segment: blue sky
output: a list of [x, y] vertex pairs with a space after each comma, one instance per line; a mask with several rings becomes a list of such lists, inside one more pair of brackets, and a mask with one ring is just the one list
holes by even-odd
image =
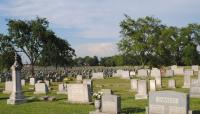
[[6, 19], [10, 18], [21, 19], [32, 19], [37, 16], [44, 17], [48, 19], [50, 23], [50, 28], [60, 37], [68, 40], [68, 41], [76, 51], [77, 56], [83, 56], [87, 55], [92, 56], [96, 55], [102, 57], [106, 56], [110, 56], [118, 53], [116, 43], [120, 40], [120, 36], [119, 32], [120, 30], [119, 25], [120, 21], [124, 18], [124, 14], [127, 14], [133, 18], [137, 19], [139, 17], [149, 16], [153, 16], [162, 20], [162, 23], [172, 26], [185, 26], [189, 23], [200, 23], [200, 0], [0, 0], [0, 33], [6, 34], [7, 30]]

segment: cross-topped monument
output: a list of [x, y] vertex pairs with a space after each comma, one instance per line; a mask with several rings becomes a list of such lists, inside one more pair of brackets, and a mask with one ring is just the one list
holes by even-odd
[[24, 103], [25, 101], [25, 99], [22, 91], [21, 80], [21, 72], [22, 66], [19, 62], [18, 56], [16, 52], [15, 55], [15, 61], [11, 68], [12, 72], [12, 75], [13, 89], [9, 99], [7, 100], [7, 104], [14, 104], [12, 105], [17, 104]]

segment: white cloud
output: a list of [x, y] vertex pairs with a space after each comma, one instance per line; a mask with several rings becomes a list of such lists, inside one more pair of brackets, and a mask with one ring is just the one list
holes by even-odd
[[[103, 56], [108, 55], [112, 55], [115, 50], [113, 47], [116, 44], [106, 43], [104, 43], [108, 45], [98, 44], [92, 44], [91, 42], [97, 39], [99, 39], [110, 41], [115, 41], [119, 40], [119, 33], [120, 29], [119, 27], [119, 23], [123, 18], [124, 12], [134, 18], [152, 15], [161, 19], [164, 23], [172, 25], [177, 25], [181, 26], [191, 22], [199, 22], [200, 18], [199, 14], [200, 6], [199, 8], [200, 0], [13, 0], [7, 0], [3, 2], [0, 1], [0, 12], [1, 16], [11, 17], [18, 18], [26, 19], [35, 18], [35, 16], [39, 16], [47, 18], [50, 22], [54, 30], [60, 28], [64, 29], [69, 30], [73, 29], [73, 33], [72, 47], [76, 46], [78, 41], [74, 41], [75, 38], [82, 38], [88, 40], [88, 44], [83, 44], [81, 48], [76, 49], [77, 55], [84, 55], [88, 54], [93, 55], [97, 54]], [[104, 47], [109, 47], [106, 51]], [[93, 47], [92, 50], [89, 48]], [[89, 40], [92, 39], [92, 41]], [[111, 50], [114, 49], [114, 51]], [[107, 39], [112, 39], [108, 40]]]
[[[174, 19], [178, 22], [185, 17], [189, 18], [188, 14], [189, 15], [198, 15], [197, 9], [200, 2], [197, 0], [149, 0], [101, 0], [102, 1], [96, 0], [15, 0], [15, 3], [11, 0], [7, 0], [7, 2], [0, 5], [0, 13], [10, 16], [27, 18], [32, 18], [37, 15], [48, 18], [54, 25], [55, 27], [68, 28], [74, 28], [81, 29], [80, 34], [84, 37], [96, 38], [113, 37], [118, 37], [119, 28], [118, 27], [119, 22], [122, 20], [124, 12], [128, 14], [135, 18], [148, 15], [154, 15], [163, 18], [166, 22], [173, 23]], [[102, 25], [105, 29], [102, 29]], [[183, 16], [186, 14], [188, 16]]]
[[84, 57], [85, 56], [96, 56], [100, 57], [111, 56], [117, 54], [117, 49], [116, 44], [110, 43], [87, 43], [89, 44], [85, 44], [75, 47], [76, 53], [78, 53], [78, 56]]

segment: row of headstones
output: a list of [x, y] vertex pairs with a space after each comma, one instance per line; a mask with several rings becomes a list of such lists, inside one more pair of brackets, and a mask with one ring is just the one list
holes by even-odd
[[[35, 84], [35, 78], [30, 78], [30, 85], [35, 85], [35, 89], [35, 93], [44, 93], [48, 92], [48, 88], [50, 88], [49, 85], [50, 87], [50, 82], [46, 80], [45, 79], [45, 83], [37, 83]], [[183, 88], [190, 88], [191, 86], [191, 92], [195, 92], [197, 91], [194, 91], [198, 89], [200, 84], [199, 85], [200, 75], [198, 80], [194, 80], [190, 81], [190, 75], [184, 75], [184, 84]], [[157, 80], [150, 80], [150, 91], [154, 91], [157, 89], [155, 88], [160, 88], [161, 86], [161, 78], [154, 78]], [[131, 79], [131, 87], [133, 90], [137, 90], [138, 86], [139, 88], [141, 84], [143, 89], [143, 85], [142, 83], [144, 83], [144, 80], [143, 82], [141, 81], [143, 80], [139, 81], [136, 79]], [[11, 93], [12, 89], [12, 83], [13, 82], [9, 81], [5, 83], [5, 89], [4, 93]], [[175, 80], [172, 79], [168, 81], [168, 88], [175, 88], [176, 85]], [[66, 88], [65, 84], [60, 84], [58, 89], [61, 90], [66, 90], [63, 88]], [[77, 81], [80, 82], [83, 80], [82, 76], [80, 75], [77, 76]], [[21, 81], [22, 86], [25, 85], [25, 80], [24, 79], [22, 80]], [[83, 83], [87, 80], [87, 79], [84, 79]], [[88, 80], [90, 80], [89, 78]], [[191, 85], [190, 83], [191, 81]], [[62, 88], [64, 89], [61, 89]], [[62, 91], [61, 92], [62, 94]]]
[[[135, 94], [135, 99], [147, 99], [148, 93], [148, 89], [147, 82], [148, 81], [144, 80], [131, 79], [131, 90], [137, 92], [136, 96]], [[156, 80], [149, 80], [149, 88], [150, 92], [156, 91], [158, 89], [156, 88], [161, 88], [161, 84], [160, 81], [157, 85]], [[172, 79], [168, 81], [168, 87], [171, 88], [175, 88], [176, 86], [175, 80]]]
[[[131, 90], [135, 91], [136, 92], [138, 93], [135, 95], [135, 99], [147, 99], [148, 93], [148, 89], [147, 82], [148, 81], [144, 80], [131, 79]], [[190, 97], [195, 98], [200, 98], [200, 79], [196, 79], [198, 80], [194, 80], [190, 87]], [[156, 91], [156, 89], [161, 87], [160, 83], [158, 84], [156, 84], [156, 80], [150, 80], [149, 83], [149, 88], [150, 92], [155, 91]], [[169, 81], [168, 79], [168, 88], [172, 89], [176, 88], [176, 81], [174, 79], [170, 79]], [[186, 88], [186, 85], [183, 85], [183, 88]], [[188, 89], [188, 86], [187, 87]]]
[[[158, 114], [177, 114], [175, 113], [182, 114], [188, 114], [188, 112], [192, 113], [189, 110], [189, 101], [188, 97], [186, 94], [182, 93], [167, 91], [160, 91], [158, 92], [150, 92], [149, 95], [149, 106], [150, 107], [146, 108], [146, 114], [154, 114], [158, 112], [160, 113]], [[83, 84], [67, 84], [68, 101], [74, 103], [90, 103], [91, 101], [91, 85], [86, 83], [84, 80]], [[112, 95], [110, 91], [106, 90], [107, 91], [103, 91], [104, 93], [101, 100], [101, 108], [100, 112], [90, 112], [90, 114], [98, 114], [102, 113], [115, 114], [119, 114], [121, 111], [121, 102], [120, 97], [116, 95]], [[137, 97], [144, 97], [143, 95], [138, 93]], [[139, 87], [137, 87], [142, 89], [145, 87], [143, 86]], [[142, 83], [146, 83], [146, 81], [141, 81]], [[140, 84], [138, 85], [142, 85], [144, 84]], [[145, 96], [146, 98], [148, 97], [146, 96]]]
[[[39, 80], [38, 83], [35, 83], [35, 78], [30, 78], [30, 85], [34, 85], [35, 87], [35, 93], [46, 93], [46, 91], [48, 91], [50, 87], [50, 81], [46, 80], [45, 79], [44, 83], [40, 83], [43, 82]], [[5, 90], [2, 92], [7, 94], [12, 92], [13, 88], [13, 82], [11, 81], [6, 81], [5, 84]], [[22, 79], [21, 82], [21, 86], [25, 86], [25, 82], [26, 83], [24, 79]]]
[[[187, 114], [189, 109], [188, 104], [189, 104], [187, 96], [180, 93], [180, 94], [176, 92], [176, 94], [168, 92], [168, 95], [166, 96], [167, 93], [162, 94], [161, 93], [159, 97], [154, 97], [154, 96], [150, 94], [150, 98], [149, 98], [151, 105], [150, 103], [149, 108], [147, 112], [150, 114], [155, 114], [158, 110], [161, 111], [161, 114], [172, 114], [182, 112], [179, 114]], [[77, 102], [90, 102], [91, 100], [91, 93], [90, 91], [92, 90], [90, 85], [86, 84], [82, 83], [84, 84], [69, 84], [67, 85], [68, 97], [68, 101], [71, 102], [76, 102], [78, 98], [80, 100]], [[22, 93], [20, 77], [20, 71], [21, 69], [19, 65], [18, 67], [17, 59], [15, 59], [15, 63], [12, 67], [13, 72], [12, 70], [13, 84], [13, 89], [12, 93], [7, 101], [8, 104], [13, 104], [25, 102], [25, 100]], [[112, 108], [116, 105], [114, 104], [119, 104], [118, 99], [116, 100], [112, 100], [111, 97], [108, 97], [104, 98], [104, 95], [102, 98], [102, 110], [104, 114], [105, 109], [104, 111], [103, 107], [104, 107], [108, 109], [110, 111], [110, 109], [114, 109], [114, 114], [118, 114], [120, 111], [118, 107], [116, 108]], [[151, 101], [151, 100], [156, 102], [157, 103], [151, 102]], [[171, 104], [167, 106], [166, 105], [166, 104]], [[118, 102], [113, 102], [113, 101], [117, 101]], [[113, 112], [108, 112], [108, 113], [112, 113]], [[178, 95], [177, 97], [175, 96]], [[172, 96], [170, 97], [167, 96]], [[156, 99], [154, 100], [151, 99]], [[110, 108], [107, 107], [112, 107]]]
[[[148, 97], [149, 105], [150, 106], [146, 107], [146, 114], [192, 114], [192, 111], [189, 110], [189, 99], [188, 94], [183, 93], [179, 92], [171, 91], [159, 91], [155, 92], [150, 92], [149, 96]], [[120, 114], [121, 112], [121, 99], [119, 96], [115, 95], [112, 94], [111, 90], [106, 89], [106, 91], [104, 91], [104, 95], [102, 96], [101, 103], [101, 109], [96, 111], [92, 111], [88, 114]]]
[[162, 74], [161, 73], [160, 69], [156, 68], [152, 68], [151, 70], [149, 69], [140, 69], [136, 71], [131, 71], [117, 70], [117, 73], [114, 73], [113, 76], [121, 76], [123, 78], [130, 78], [130, 76], [133, 76], [146, 77], [150, 75], [152, 77], [160, 77], [161, 75], [166, 76], [182, 75], [184, 75], [186, 73], [190, 75], [194, 75], [194, 72], [198, 72], [199, 70], [197, 69], [199, 69], [197, 65], [193, 65], [191, 69], [185, 69], [182, 67], [172, 66], [171, 69], [164, 70], [166, 71]]

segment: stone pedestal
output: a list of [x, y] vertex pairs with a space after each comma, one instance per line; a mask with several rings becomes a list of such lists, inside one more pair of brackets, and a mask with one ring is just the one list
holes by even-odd
[[23, 95], [21, 83], [21, 71], [22, 67], [19, 63], [18, 61], [17, 54], [15, 54], [15, 62], [12, 66], [11, 68], [12, 72], [12, 77], [13, 89], [9, 99], [7, 100], [7, 104], [14, 104], [12, 105], [17, 104], [24, 103], [25, 101], [25, 99]]

